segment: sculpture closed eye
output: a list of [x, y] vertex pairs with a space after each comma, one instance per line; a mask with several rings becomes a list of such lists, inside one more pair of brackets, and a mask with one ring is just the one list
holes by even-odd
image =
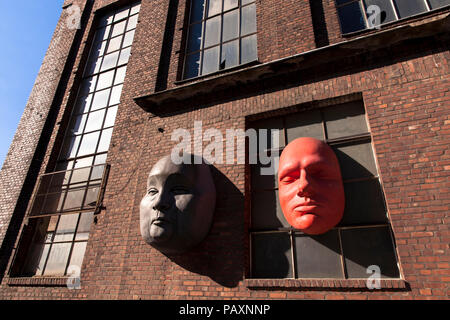
[[205, 164], [183, 164], [177, 165], [172, 162], [170, 156], [167, 156], [157, 162], [151, 170], [148, 179], [147, 193], [142, 200], [140, 206], [140, 228], [143, 239], [152, 246], [164, 253], [182, 253], [198, 244], [206, 237], [212, 223], [216, 197], [215, 188], [209, 167]]
[[279, 165], [279, 200], [284, 215], [291, 226], [304, 232], [313, 235], [325, 233], [336, 225], [342, 218], [345, 205], [345, 198], [343, 184], [338, 160], [332, 149], [325, 142], [312, 138], [298, 138], [287, 145], [281, 155]]

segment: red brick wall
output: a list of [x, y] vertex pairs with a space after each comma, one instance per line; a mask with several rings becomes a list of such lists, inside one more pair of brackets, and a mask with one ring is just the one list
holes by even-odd
[[[153, 92], [157, 83], [159, 62], [169, 1], [144, 1], [136, 33], [108, 158], [111, 168], [104, 203], [106, 209], [99, 214], [97, 224], [93, 224], [83, 264], [81, 290], [70, 290], [64, 287], [8, 286], [5, 278], [0, 287], [0, 299], [35, 298], [63, 299], [72, 298], [110, 299], [270, 298], [317, 299], [410, 299], [421, 298], [447, 299], [450, 279], [449, 224], [447, 215], [449, 203], [449, 110], [450, 104], [449, 52], [444, 43], [432, 42], [385, 53], [380, 57], [355, 62], [346, 66], [326, 65], [296, 79], [287, 88], [269, 91], [262, 87], [260, 93], [234, 99], [218, 96], [215, 103], [202, 103], [174, 116], [157, 117], [145, 112], [132, 101], [134, 97]], [[192, 129], [195, 120], [202, 120], [204, 129], [216, 128], [225, 133], [226, 128], [245, 129], [246, 117], [268, 111], [358, 93], [362, 93], [395, 237], [397, 242], [400, 264], [408, 285], [406, 289], [374, 290], [345, 288], [308, 290], [250, 289], [245, 286], [243, 275], [247, 264], [245, 194], [245, 165], [217, 165], [214, 174], [218, 195], [215, 217], [210, 234], [198, 248], [178, 258], [168, 258], [144, 242], [139, 233], [139, 203], [146, 190], [145, 180], [152, 165], [176, 144], [170, 140], [172, 131], [178, 128]], [[265, 62], [310, 49], [315, 45], [311, 25], [303, 27], [302, 23], [312, 19], [305, 16], [309, 1], [293, 1], [287, 10], [271, 1], [258, 1], [258, 49], [261, 60]], [[180, 1], [169, 68], [168, 85], [173, 87], [178, 60], [176, 52], [182, 35], [176, 35], [184, 17], [184, 1]], [[286, 12], [298, 14], [298, 20], [285, 29], [276, 23]], [[72, 86], [76, 87], [76, 77], [72, 74], [58, 118], [63, 119]], [[46, 169], [59, 128], [55, 127], [41, 171]], [[326, 13], [332, 1], [323, 0], [327, 26], [337, 22]], [[290, 32], [305, 32], [310, 30], [304, 41], [300, 41]], [[84, 42], [80, 48], [75, 65], [82, 61]], [[94, 9], [113, 2], [96, 2]], [[90, 18], [86, 31], [92, 25]], [[335, 38], [329, 32], [330, 42]]]

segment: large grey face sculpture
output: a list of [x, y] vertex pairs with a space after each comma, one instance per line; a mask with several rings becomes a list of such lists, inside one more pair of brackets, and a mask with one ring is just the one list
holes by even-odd
[[209, 231], [212, 221], [215, 207], [216, 193], [209, 166], [205, 164], [174, 164], [168, 155], [157, 162], [151, 170], [147, 183], [147, 192], [140, 204], [140, 228], [141, 234], [145, 241], [163, 253], [181, 253], [200, 243], [206, 236]]

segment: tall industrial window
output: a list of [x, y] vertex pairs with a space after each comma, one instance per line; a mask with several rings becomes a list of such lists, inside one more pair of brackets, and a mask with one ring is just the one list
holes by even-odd
[[336, 0], [337, 8], [341, 24], [341, 29], [344, 34], [354, 32], [368, 28], [373, 28], [377, 22], [383, 24], [409, 17], [426, 12], [442, 8], [450, 5], [450, 0]]
[[254, 0], [192, 0], [190, 3], [190, 13], [183, 78], [186, 79], [204, 75], [257, 60], [256, 15], [256, 8]]
[[251, 124], [254, 129], [270, 129], [272, 134], [279, 132], [280, 149], [272, 149], [270, 135], [267, 144], [269, 150], [258, 150], [258, 152], [268, 152], [280, 155], [285, 145], [299, 137], [313, 137], [327, 142], [333, 149], [339, 160], [344, 183], [346, 205], [343, 218], [337, 226], [324, 234], [316, 236], [307, 235], [291, 227], [285, 219], [279, 204], [277, 175], [260, 175], [261, 164], [251, 166], [251, 211], [249, 237], [251, 250], [250, 277], [255, 278], [324, 278], [345, 279], [366, 278], [371, 275], [365, 272], [370, 265], [377, 265], [381, 269], [381, 278], [398, 278], [399, 274], [394, 239], [392, 234], [382, 189], [380, 183], [365, 116], [364, 108], [361, 102], [356, 101], [329, 107], [279, 117], [260, 120]]
[[[108, 169], [106, 159], [124, 81], [140, 7], [139, 3], [108, 13], [99, 22], [92, 44], [73, 112], [67, 129], [55, 172], [40, 175], [27, 217], [29, 221], [27, 229], [24, 233], [16, 259], [13, 273], [23, 276], [56, 276], [67, 275], [70, 266], [81, 267], [89, 235], [89, 231], [95, 214], [99, 211]], [[23, 246], [27, 247], [26, 254], [21, 253]], [[27, 236], [29, 241], [28, 246], [22, 242], [26, 242]]]

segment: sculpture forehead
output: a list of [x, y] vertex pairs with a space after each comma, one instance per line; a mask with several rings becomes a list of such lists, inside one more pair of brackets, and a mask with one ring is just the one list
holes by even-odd
[[170, 156], [166, 156], [158, 161], [152, 168], [149, 174], [149, 178], [157, 178], [164, 179], [168, 176], [174, 174], [180, 174], [185, 176], [191, 179], [195, 179], [195, 169], [193, 165], [187, 164], [176, 164], [172, 161]]
[[322, 160], [325, 159], [331, 161], [338, 161], [332, 149], [324, 142], [320, 140], [313, 138], [305, 137], [303, 138], [299, 138], [293, 141], [286, 146], [282, 153], [280, 160], [280, 165], [285, 162], [290, 162], [294, 160], [300, 161], [303, 157], [310, 156], [313, 158]]

